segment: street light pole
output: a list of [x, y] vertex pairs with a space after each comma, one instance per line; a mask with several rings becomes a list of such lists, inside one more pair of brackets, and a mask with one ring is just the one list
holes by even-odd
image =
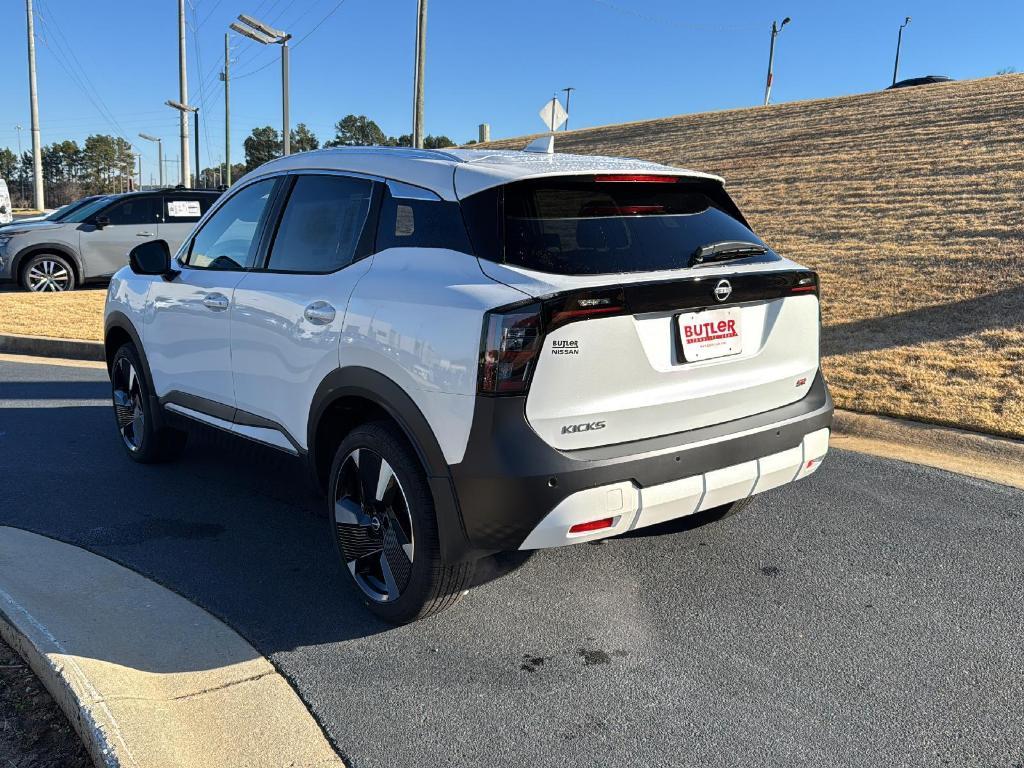
[[894, 70], [893, 74], [892, 85], [896, 85], [901, 47], [902, 33], [903, 29], [911, 22], [911, 17], [907, 17], [905, 17], [905, 22], [899, 27], [898, 36], [898, 40], [895, 59]]
[[566, 95], [566, 104], [565, 108], [567, 117], [563, 126], [563, 131], [568, 131], [569, 115], [569, 109], [571, 92], [577, 89], [573, 87], [562, 88]]
[[284, 156], [290, 155], [290, 130], [289, 107], [289, 55], [288, 36], [286, 36], [281, 44], [282, 86], [282, 111], [283, 133], [283, 152]]
[[[171, 100], [167, 100], [165, 104], [179, 111], [182, 115], [187, 123], [187, 113], [193, 113], [195, 117], [195, 137], [194, 141], [196, 160], [196, 186], [198, 187], [200, 178], [199, 147], [199, 118], [198, 116], [199, 108], [188, 104]], [[185, 178], [189, 183], [183, 185], [187, 188], [191, 186], [191, 178]], [[187, 161], [186, 157], [182, 162], [183, 166]]]
[[162, 155], [162, 140], [161, 138], [144, 133], [139, 133], [138, 136], [145, 140], [157, 143], [158, 147], [159, 186], [162, 188], [164, 185], [164, 165]]
[[282, 112], [283, 134], [283, 150], [284, 156], [290, 154], [289, 95], [289, 51], [288, 42], [292, 36], [284, 31], [278, 30], [245, 14], [240, 14], [237, 19], [243, 23], [233, 22], [229, 25], [231, 29], [248, 38], [265, 45], [278, 44], [282, 47], [281, 57], [282, 71]]
[[[23, 129], [22, 125], [19, 124], [14, 126], [17, 132], [18, 150], [18, 159], [19, 167], [23, 162], [22, 146], [21, 137], [21, 133]], [[24, 185], [24, 172], [22, 171], [19, 175], [19, 189], [22, 205], [25, 205], [26, 199]]]
[[789, 17], [785, 17], [779, 26], [775, 20], [772, 24], [770, 46], [768, 69], [765, 92], [764, 105], [767, 106], [770, 100], [771, 90], [773, 82], [773, 69], [775, 42], [777, 37], [781, 31], [791, 20]]

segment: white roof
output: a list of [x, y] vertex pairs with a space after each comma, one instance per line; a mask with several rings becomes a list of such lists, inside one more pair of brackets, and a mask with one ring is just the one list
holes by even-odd
[[406, 148], [374, 147], [343, 147], [294, 154], [268, 162], [248, 175], [253, 178], [266, 174], [290, 170], [339, 170], [378, 176], [430, 189], [446, 200], [456, 200], [495, 186], [528, 178], [599, 173], [619, 173], [642, 172], [723, 180], [714, 175], [628, 158], [502, 150], [445, 149], [441, 150], [421, 150]]

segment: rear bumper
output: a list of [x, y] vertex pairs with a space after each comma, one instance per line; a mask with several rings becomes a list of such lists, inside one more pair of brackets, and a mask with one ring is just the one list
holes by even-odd
[[[827, 448], [827, 431], [831, 424], [833, 404], [820, 372], [805, 397], [796, 403], [742, 419], [690, 431], [613, 446], [564, 452], [550, 447], [527, 425], [524, 398], [478, 398], [464, 461], [450, 468], [467, 544], [478, 553], [574, 543], [613, 534], [732, 501], [803, 476], [807, 460], [820, 460]], [[606, 516], [616, 518], [615, 529], [569, 538], [568, 526]], [[616, 505], [620, 490], [623, 507], [609, 511], [608, 505]], [[699, 498], [690, 499], [698, 483], [701, 487]], [[554, 530], [561, 530], [561, 539], [552, 538]]]

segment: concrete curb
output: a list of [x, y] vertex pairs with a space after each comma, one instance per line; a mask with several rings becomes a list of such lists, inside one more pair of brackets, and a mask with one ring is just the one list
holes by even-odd
[[1013, 487], [1024, 489], [1024, 441], [986, 435], [969, 431], [888, 417], [867, 415], [836, 409], [833, 423], [832, 446], [933, 467]]
[[130, 570], [80, 548], [16, 528], [0, 527], [0, 635], [26, 660], [76, 728], [97, 766], [161, 768], [254, 767], [343, 768], [343, 763], [294, 691], [272, 665], [233, 630], [184, 598]]
[[30, 355], [46, 357], [95, 361], [105, 361], [105, 354], [103, 342], [8, 334], [0, 334], [0, 353]]

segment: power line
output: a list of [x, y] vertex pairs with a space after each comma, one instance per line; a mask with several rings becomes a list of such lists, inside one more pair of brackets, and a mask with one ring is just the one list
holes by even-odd
[[[43, 36], [43, 41], [47, 48], [51, 50], [60, 65], [77, 84], [82, 88], [83, 92], [104, 119], [108, 120], [122, 139], [131, 145], [130, 141], [111, 110], [107, 106], [100, 93], [77, 57], [64, 34], [56, 17], [50, 15], [47, 7], [45, 17], [41, 12], [43, 8], [43, 4], [37, 0], [37, 5], [40, 9], [36, 14], [44, 27], [55, 31], [57, 36], [53, 38], [54, 45], [60, 48], [63, 40], [63, 47], [60, 56], [56, 48], [50, 46], [47, 39]], [[89, 87], [95, 95], [95, 100], [89, 92]], [[82, 77], [88, 85], [88, 89], [82, 81]], [[75, 66], [66, 66], [72, 61]]]
[[759, 29], [760, 25], [749, 24], [741, 25], [705, 24], [674, 20], [645, 13], [632, 8], [621, 6], [609, 0], [591, 0], [591, 2], [614, 11], [622, 15], [626, 15], [662, 26], [666, 25], [689, 30], [708, 31], [734, 31]]
[[[205, 147], [207, 150], [208, 166], [212, 166], [212, 157], [210, 151], [209, 114], [206, 109], [206, 103], [205, 92], [200, 84], [198, 96], [201, 109], [203, 113], [203, 123], [205, 139]], [[201, 50], [198, 32], [196, 5], [190, 1], [190, 6], [193, 18], [193, 23], [192, 28], [198, 68], [199, 73], [203, 69], [202, 65]], [[197, 168], [197, 181], [201, 172], [201, 158], [197, 157], [196, 160]]]

